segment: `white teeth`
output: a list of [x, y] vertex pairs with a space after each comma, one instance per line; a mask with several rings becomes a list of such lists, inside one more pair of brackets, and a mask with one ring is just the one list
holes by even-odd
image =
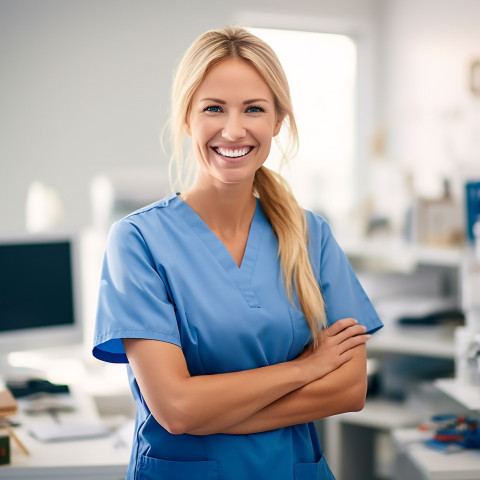
[[241, 148], [237, 149], [227, 149], [219, 147], [216, 147], [215, 150], [221, 155], [226, 157], [235, 158], [243, 156], [249, 153], [251, 149], [250, 147]]

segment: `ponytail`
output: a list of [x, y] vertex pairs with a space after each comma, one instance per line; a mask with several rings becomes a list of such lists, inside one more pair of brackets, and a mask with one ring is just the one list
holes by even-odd
[[304, 212], [298, 204], [285, 181], [280, 175], [263, 166], [256, 173], [254, 183], [254, 192], [260, 199], [262, 207], [278, 238], [278, 253], [282, 266], [284, 282], [287, 294], [291, 302], [295, 304], [293, 297], [295, 290], [301, 310], [307, 319], [315, 345], [317, 341], [317, 335], [320, 329], [326, 326], [326, 319], [323, 298], [309, 260], [307, 247], [308, 241], [308, 231]]

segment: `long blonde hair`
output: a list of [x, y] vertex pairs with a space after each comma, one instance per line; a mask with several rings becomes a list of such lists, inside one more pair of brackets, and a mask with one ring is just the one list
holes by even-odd
[[[188, 49], [178, 67], [172, 90], [172, 106], [171, 123], [173, 149], [171, 170], [175, 162], [177, 169], [177, 180], [182, 177], [183, 167], [183, 144], [185, 136], [184, 129], [194, 93], [210, 70], [224, 59], [233, 57], [242, 59], [255, 67], [272, 91], [277, 115], [287, 127], [289, 136], [289, 152], [296, 149], [298, 142], [298, 133], [294, 117], [287, 78], [276, 55], [269, 45], [243, 28], [235, 27], [226, 27], [222, 29], [209, 31], [200, 36]], [[296, 294], [300, 307], [309, 324], [314, 342], [316, 342], [319, 330], [326, 325], [324, 304], [320, 289], [313, 273], [308, 254], [308, 233], [305, 215], [282, 177], [263, 165], [256, 173], [253, 186], [254, 194], [258, 196], [265, 214], [278, 238], [278, 254], [280, 258], [286, 291], [292, 303]]]

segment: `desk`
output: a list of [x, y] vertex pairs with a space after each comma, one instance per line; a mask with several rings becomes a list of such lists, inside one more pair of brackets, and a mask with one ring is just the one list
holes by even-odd
[[397, 449], [396, 473], [395, 480], [480, 480], [480, 450], [466, 450], [454, 453], [446, 454], [427, 447], [423, 444], [424, 440], [431, 438], [431, 434], [420, 432], [416, 429], [396, 429], [391, 434]]
[[339, 480], [370, 480], [374, 478], [378, 467], [375, 453], [378, 435], [398, 428], [415, 425], [420, 422], [420, 418], [400, 403], [378, 398], [380, 399], [368, 399], [363, 410], [359, 412], [350, 412], [326, 418], [324, 422], [326, 428], [325, 441], [325, 452], [331, 469]]
[[[20, 410], [19, 419], [23, 426], [14, 428], [15, 433], [30, 452], [29, 456], [25, 455], [12, 439], [11, 444], [11, 464], [0, 468], [0, 480], [27, 480], [31, 479], [42, 480], [66, 479], [71, 480], [125, 480], [130, 452], [130, 445], [113, 434], [109, 436], [100, 438], [46, 443], [38, 441], [29, 434], [27, 430], [29, 425], [41, 422], [53, 421], [49, 415], [27, 416]], [[75, 412], [59, 413], [59, 418], [62, 423], [83, 421], [85, 422], [98, 421], [99, 417], [92, 399], [75, 390], [72, 395], [77, 408]]]

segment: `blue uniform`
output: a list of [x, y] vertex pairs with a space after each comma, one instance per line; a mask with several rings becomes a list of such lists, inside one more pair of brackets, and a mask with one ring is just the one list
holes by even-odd
[[[168, 342], [182, 347], [191, 376], [239, 371], [271, 365], [296, 358], [311, 340], [310, 330], [302, 313], [291, 304], [285, 292], [277, 253], [278, 242], [258, 199], [242, 263], [240, 269], [226, 248], [201, 219], [180, 197], [173, 195], [133, 213], [115, 224], [110, 233], [102, 274], [93, 354], [99, 359], [116, 363], [127, 362], [121, 338], [145, 338]], [[195, 480], [243, 480], [250, 479], [301, 480], [306, 479], [325, 480], [334, 478], [323, 456], [313, 424], [301, 424], [266, 432], [247, 435], [216, 434], [201, 436], [169, 434], [151, 415], [131, 370], [127, 367], [131, 388], [137, 404], [136, 425], [128, 479]], [[356, 317], [371, 333], [383, 325], [322, 217], [307, 212], [310, 239], [309, 252], [314, 272], [322, 289], [329, 324], [346, 317]]]

